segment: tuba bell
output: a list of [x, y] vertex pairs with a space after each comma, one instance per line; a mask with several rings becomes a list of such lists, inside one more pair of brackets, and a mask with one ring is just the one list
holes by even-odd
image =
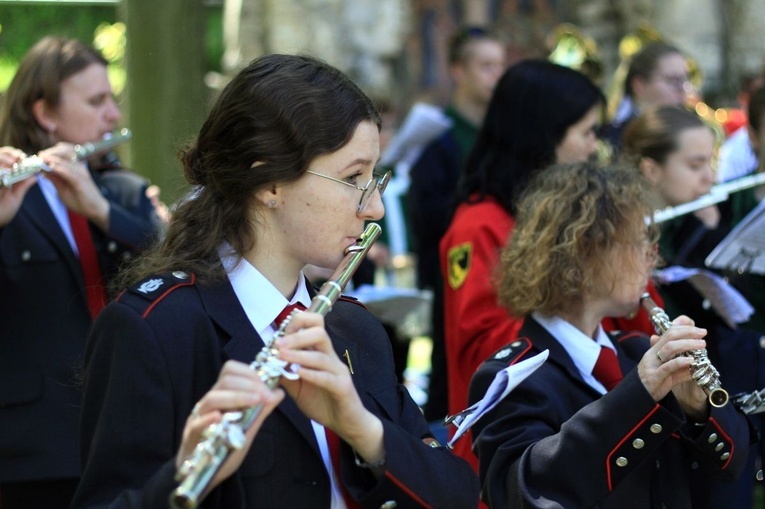
[[646, 24], [640, 24], [635, 30], [622, 37], [619, 43], [619, 63], [608, 86], [606, 94], [607, 100], [607, 113], [609, 120], [614, 118], [624, 97], [625, 82], [629, 69], [631, 60], [634, 55], [640, 52], [645, 45], [654, 42], [660, 42], [663, 40], [658, 31]]
[[556, 26], [548, 36], [546, 42], [549, 51], [548, 60], [554, 63], [577, 70], [592, 80], [598, 86], [602, 80], [603, 68], [602, 61], [598, 53], [598, 48], [595, 40], [585, 34], [575, 25], [568, 23], [563, 23]]

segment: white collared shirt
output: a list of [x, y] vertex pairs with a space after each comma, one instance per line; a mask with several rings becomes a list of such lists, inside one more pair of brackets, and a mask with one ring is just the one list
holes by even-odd
[[594, 389], [604, 395], [609, 391], [591, 374], [600, 354], [602, 346], [610, 348], [616, 353], [616, 349], [599, 323], [594, 340], [567, 321], [557, 316], [545, 316], [535, 312], [531, 316], [551, 334], [566, 351], [573, 361], [583, 380]]
[[[278, 290], [257, 268], [244, 259], [237, 265], [234, 257], [228, 255], [232, 250], [229, 244], [224, 244], [218, 251], [235, 293], [250, 322], [263, 341], [267, 344], [273, 337], [279, 325], [273, 322], [288, 304], [302, 303], [307, 309], [311, 302], [305, 277], [301, 272], [295, 293], [289, 302]], [[325, 430], [322, 425], [311, 420], [312, 427], [317, 440], [322, 459], [331, 481], [331, 509], [347, 509], [340, 489], [338, 476], [334, 471]]]
[[70, 222], [66, 205], [61, 200], [53, 183], [48, 179], [38, 174], [37, 179], [38, 185], [49, 207], [67, 240], [71, 248], [77, 257], [79, 257], [79, 252], [75, 241]]

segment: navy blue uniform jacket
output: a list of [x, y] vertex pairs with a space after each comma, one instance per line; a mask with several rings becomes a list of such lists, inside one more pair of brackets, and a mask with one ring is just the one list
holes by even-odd
[[657, 404], [640, 381], [635, 367], [649, 346], [648, 338], [638, 332], [611, 336], [617, 351], [624, 378], [616, 388], [602, 396], [583, 381], [572, 360], [561, 345], [533, 318], [526, 318], [518, 339], [499, 351], [479, 368], [471, 382], [470, 395], [471, 404], [481, 398], [498, 371], [523, 358], [548, 349], [550, 353], [546, 362], [516, 388], [491, 412], [474, 426], [474, 449], [479, 457], [483, 499], [493, 508], [661, 508], [682, 509], [691, 507], [689, 483], [690, 469], [701, 468], [724, 480], [737, 477], [745, 465], [751, 433], [746, 417], [731, 405], [713, 409], [707, 423], [700, 427], [687, 421], [676, 399], [670, 394]]
[[[227, 359], [250, 363], [264, 344], [254, 330], [228, 281], [202, 285], [183, 273], [152, 278], [132, 288], [105, 309], [96, 322], [86, 350], [86, 377], [81, 433], [82, 441], [83, 477], [74, 501], [75, 508], [100, 506], [166, 508], [169, 494], [174, 487], [175, 454], [179, 447], [185, 422], [195, 403], [210, 389]], [[339, 355], [348, 352], [353, 366], [352, 378], [365, 406], [383, 420], [386, 461], [384, 478], [377, 482], [367, 469], [356, 467], [352, 450], [343, 442], [340, 475], [350, 494], [364, 507], [377, 507], [394, 500], [398, 507], [475, 507], [478, 502], [478, 481], [468, 465], [445, 448], [427, 446], [422, 440], [430, 436], [426, 421], [406, 390], [397, 383], [389, 341], [380, 323], [360, 304], [340, 299], [326, 317], [326, 328]], [[330, 507], [330, 484], [310, 422], [288, 396], [264, 423], [240, 469], [209, 494], [202, 507], [221, 508], [313, 508]]]
[[[13, 220], [0, 230], [0, 482], [79, 477], [77, 436], [80, 402], [79, 378], [86, 339], [92, 322], [87, 303], [81, 266], [39, 187], [35, 185], [29, 190]], [[134, 173], [120, 170], [93, 173], [94, 180], [110, 204], [109, 231], [105, 233], [91, 225], [91, 231], [103, 275], [108, 282], [120, 263], [147, 244], [157, 230], [157, 219], [152, 205], [145, 195], [146, 181]]]

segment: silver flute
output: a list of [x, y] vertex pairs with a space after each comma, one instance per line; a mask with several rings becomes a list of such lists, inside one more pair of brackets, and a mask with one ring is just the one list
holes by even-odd
[[[252, 425], [262, 410], [262, 404], [241, 410], [225, 412], [220, 422], [210, 425], [203, 433], [203, 438], [176, 472], [176, 480], [180, 485], [170, 494], [170, 505], [174, 508], [195, 508], [207, 493], [210, 482], [231, 453], [242, 448], [246, 443], [245, 433]], [[306, 311], [326, 315], [329, 311], [381, 232], [380, 226], [370, 222], [355, 244], [347, 248], [344, 258], [328, 281], [324, 283]], [[293, 380], [298, 378], [295, 367], [279, 358], [277, 349], [273, 346], [276, 340], [284, 335], [284, 330], [294, 315], [294, 311], [280, 325], [273, 338], [264, 346], [249, 366], [258, 373], [261, 380], [271, 389], [275, 388], [282, 377]]]
[[[718, 370], [711, 364], [708, 358], [706, 349], [687, 351], [682, 354], [694, 358], [690, 366], [692, 378], [708, 397], [710, 404], [718, 408], [725, 406], [729, 400], [728, 392], [721, 387]], [[662, 335], [671, 327], [672, 323], [666, 312], [653, 301], [647, 292], [641, 296], [640, 303], [648, 313], [653, 326], [657, 334]]]
[[[49, 172], [53, 170], [37, 155], [28, 156], [13, 164], [12, 168], [4, 168], [0, 169], [0, 187], [5, 187], [9, 188], [14, 184], [32, 177], [41, 172]], [[82, 161], [87, 159], [94, 155], [102, 153], [130, 140], [132, 136], [131, 130], [124, 128], [118, 132], [113, 134], [108, 134], [100, 141], [74, 145], [73, 162]]]
[[682, 204], [672, 207], [655, 211], [653, 215], [653, 222], [658, 224], [721, 202], [727, 200], [730, 194], [761, 185], [765, 183], [765, 173], [756, 173], [756, 174], [745, 176], [738, 179], [716, 185], [711, 188], [709, 193], [693, 201]]

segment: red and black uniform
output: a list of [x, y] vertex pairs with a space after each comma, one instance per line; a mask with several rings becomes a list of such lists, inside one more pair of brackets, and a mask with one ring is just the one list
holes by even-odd
[[624, 378], [612, 391], [603, 395], [585, 382], [571, 357], [553, 335], [532, 318], [526, 318], [520, 333], [521, 338], [498, 350], [476, 373], [470, 388], [470, 402], [481, 399], [497, 372], [516, 362], [549, 349], [549, 359], [473, 426], [475, 449], [479, 457], [483, 500], [492, 508], [664, 508], [683, 509], [692, 507], [689, 480], [693, 469], [701, 469], [718, 479], [730, 481], [741, 474], [746, 461], [752, 431], [745, 416], [732, 405], [712, 409], [706, 423], [690, 423], [671, 392], [657, 404], [640, 381], [635, 367], [649, 346], [647, 337], [638, 333], [610, 334]]
[[[444, 316], [449, 399], [449, 415], [464, 410], [468, 405], [468, 389], [471, 377], [483, 361], [503, 345], [517, 337], [523, 320], [510, 314], [498, 304], [494, 278], [500, 250], [505, 246], [515, 226], [514, 218], [493, 198], [487, 198], [479, 202], [461, 204], [440, 244], [442, 272], [444, 276]], [[605, 330], [639, 330], [646, 333], [653, 333], [653, 328], [645, 311], [640, 309], [634, 318], [610, 318], [603, 321]], [[477, 469], [477, 461], [470, 449], [470, 438], [463, 438], [455, 444], [455, 453], [466, 459]], [[661, 306], [663, 301], [650, 283], [648, 289], [657, 304]]]
[[[496, 291], [492, 281], [499, 255], [514, 227], [514, 220], [495, 199], [488, 198], [476, 203], [463, 203], [457, 209], [450, 225], [440, 244], [441, 266], [444, 279], [444, 312], [448, 389], [449, 413], [453, 414], [463, 410], [468, 406], [468, 389], [471, 377], [480, 364], [501, 346], [517, 336], [522, 320], [512, 316], [498, 304]], [[470, 437], [464, 437], [455, 443], [455, 453], [466, 459], [477, 469], [477, 460], [470, 450]]]
[[[193, 277], [180, 271], [141, 281], [108, 306], [97, 320], [86, 351], [86, 375], [81, 428], [83, 475], [72, 507], [129, 507], [166, 508], [169, 494], [174, 488], [175, 459], [187, 418], [196, 403], [214, 385], [225, 361], [231, 359], [250, 363], [263, 346], [229, 281], [196, 284]], [[369, 470], [356, 465], [352, 448], [342, 442], [339, 477], [350, 496], [362, 507], [418, 507], [475, 507], [478, 502], [478, 482], [468, 465], [445, 448], [428, 446], [422, 441], [431, 437], [423, 415], [396, 378], [389, 340], [379, 322], [360, 304], [340, 299], [325, 319], [326, 329], [339, 356], [353, 358], [353, 380], [364, 406], [380, 418], [384, 426], [385, 474], [378, 481]], [[212, 508], [330, 507], [330, 482], [311, 423], [288, 396], [265, 421], [239, 470], [212, 491], [202, 506]]]

